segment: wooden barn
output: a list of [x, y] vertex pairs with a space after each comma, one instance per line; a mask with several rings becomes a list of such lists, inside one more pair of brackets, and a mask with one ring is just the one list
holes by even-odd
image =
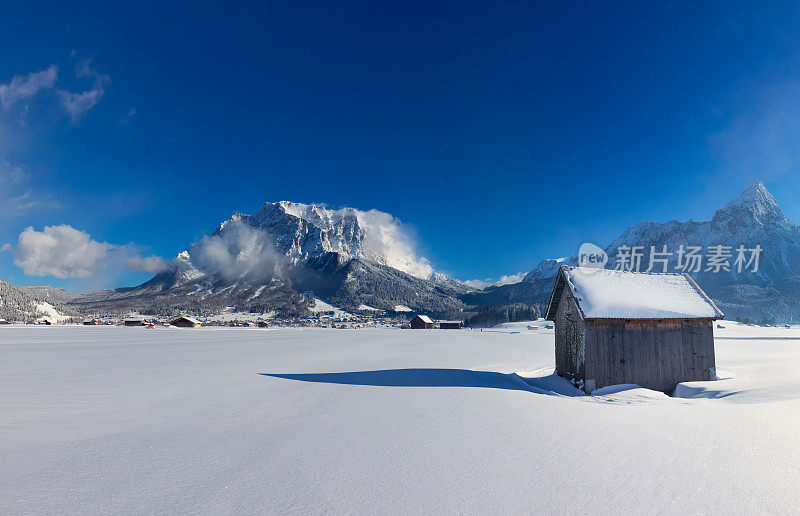
[[434, 323], [432, 319], [426, 315], [416, 315], [410, 322], [411, 329], [431, 329], [434, 327]]
[[182, 316], [169, 321], [171, 326], [188, 328], [191, 327], [200, 327], [201, 323], [195, 319], [190, 317]]
[[679, 382], [711, 380], [716, 378], [713, 332], [713, 322], [725, 316], [688, 274], [657, 274], [562, 266], [558, 273], [545, 318], [554, 322], [556, 373], [576, 383], [587, 393], [606, 386], [620, 384], [636, 384], [649, 389], [671, 392]]
[[462, 329], [463, 322], [459, 320], [443, 320], [439, 322], [439, 329]]

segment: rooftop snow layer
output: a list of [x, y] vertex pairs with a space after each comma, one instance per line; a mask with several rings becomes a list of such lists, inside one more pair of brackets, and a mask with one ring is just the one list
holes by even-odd
[[683, 274], [658, 274], [575, 267], [565, 267], [563, 271], [572, 291], [576, 298], [585, 318], [653, 319], [676, 318], [722, 318], [723, 314], [689, 277]]

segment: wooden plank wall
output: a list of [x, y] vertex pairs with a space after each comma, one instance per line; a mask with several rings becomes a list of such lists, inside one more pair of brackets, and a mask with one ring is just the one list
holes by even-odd
[[653, 390], [672, 391], [678, 383], [685, 381], [711, 380], [711, 371], [715, 366], [713, 334], [713, 320], [616, 321], [602, 320], [587, 321], [585, 341], [585, 380], [595, 380], [596, 388], [615, 384], [634, 383]]
[[569, 291], [565, 289], [559, 303], [554, 322], [555, 332], [555, 352], [556, 370], [559, 375], [570, 380], [580, 380], [584, 379], [585, 324], [580, 315], [577, 304]]

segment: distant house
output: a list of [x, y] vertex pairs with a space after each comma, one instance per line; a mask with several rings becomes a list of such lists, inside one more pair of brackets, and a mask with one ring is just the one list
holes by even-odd
[[97, 325], [99, 324], [98, 320], [94, 318], [89, 318], [91, 319], [87, 319], [83, 320], [82, 324], [85, 325]]
[[201, 323], [195, 319], [190, 317], [182, 316], [177, 318], [170, 321], [170, 326], [183, 327], [185, 328], [190, 327], [200, 327]]
[[587, 392], [613, 384], [634, 384], [660, 391], [672, 391], [679, 382], [711, 380], [716, 378], [713, 332], [713, 321], [725, 317], [690, 276], [683, 274], [652, 274], [563, 266], [558, 273], [545, 318], [555, 323], [555, 356], [557, 373], [581, 386]]
[[431, 329], [434, 327], [434, 323], [432, 319], [426, 315], [416, 315], [410, 322], [411, 329]]
[[269, 324], [265, 321], [258, 321], [257, 325], [258, 325], [259, 328], [265, 328], [269, 327]]
[[11, 324], [10, 321], [4, 319], [0, 319], [0, 324], [4, 325], [7, 324]]
[[124, 326], [147, 326], [148, 324], [145, 318], [141, 317], [129, 317], [124, 320]]
[[462, 321], [453, 320], [447, 321], [447, 320], [439, 321], [439, 329], [461, 329], [463, 324]]
[[43, 319], [42, 322], [42, 324], [47, 325], [56, 325], [56, 321], [55, 320], [47, 319]]

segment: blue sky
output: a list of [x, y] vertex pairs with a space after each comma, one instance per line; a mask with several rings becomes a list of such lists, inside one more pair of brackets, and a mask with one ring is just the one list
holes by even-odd
[[763, 180], [791, 219], [800, 221], [800, 148], [800, 7], [790, 3], [765, 6], [687, 2], [571, 3], [290, 2], [246, 5], [171, 3], [86, 3], [69, 9], [60, 3], [7, 2], [0, 5], [0, 86], [7, 93], [0, 113], [0, 243], [16, 245], [22, 231], [66, 223], [119, 257], [105, 269], [61, 278], [28, 274], [14, 263], [13, 249], [0, 252], [0, 278], [19, 284], [53, 284], [78, 290], [135, 284], [152, 276], [138, 259], [171, 258], [235, 211], [256, 212], [264, 201], [289, 200], [387, 211], [416, 231], [421, 251], [440, 270], [461, 279], [490, 278], [531, 269], [540, 259], [573, 254], [583, 240], [606, 244], [630, 225], [643, 220], [706, 220], [756, 178]]

